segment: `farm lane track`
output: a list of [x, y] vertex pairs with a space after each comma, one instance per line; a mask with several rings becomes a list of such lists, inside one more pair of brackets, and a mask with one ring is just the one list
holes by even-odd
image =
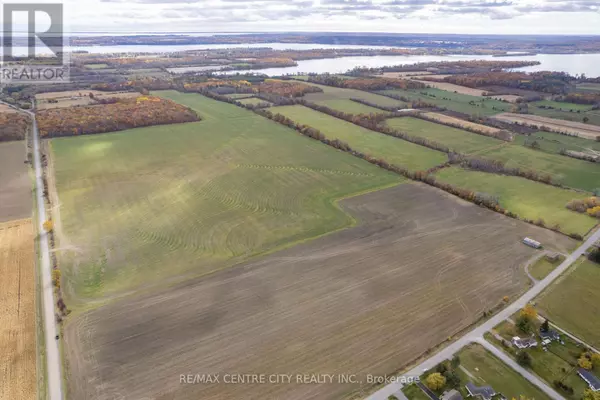
[[[574, 252], [567, 256], [561, 264], [514, 302], [492, 317], [463, 336], [458, 340], [454, 342], [409, 371], [403, 374], [407, 376], [418, 376], [422, 374], [424, 370], [429, 370], [433, 368], [442, 361], [449, 359], [462, 348], [474, 341], [482, 340], [483, 334], [491, 330], [497, 325], [511, 316], [541, 293], [556, 279], [561, 276], [564, 272], [596, 242], [600, 239], [600, 229], [598, 229], [579, 247]], [[401, 389], [403, 384], [397, 383], [393, 383], [384, 387], [366, 398], [366, 400], [384, 400], [391, 394]]]
[[[64, 330], [71, 373], [68, 382], [72, 398], [102, 400], [115, 398], [198, 399], [246, 398], [329, 399], [352, 393], [363, 396], [371, 385], [334, 384], [293, 385], [183, 385], [179, 383], [179, 374], [240, 373], [355, 373], [360, 376], [390, 373], [467, 326], [506, 296], [515, 296], [524, 291], [528, 281], [521, 267], [535, 251], [519, 243], [523, 234], [560, 247], [572, 244], [571, 240], [548, 230], [513, 220], [463, 201], [431, 187], [414, 183], [405, 184], [345, 200], [339, 204], [361, 223], [357, 226], [262, 257], [253, 262], [247, 263], [155, 293], [147, 293], [119, 300], [71, 319]], [[431, 287], [436, 280], [441, 286]]]

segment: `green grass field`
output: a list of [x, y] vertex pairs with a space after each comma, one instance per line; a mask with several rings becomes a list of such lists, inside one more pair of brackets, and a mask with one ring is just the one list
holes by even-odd
[[316, 104], [322, 105], [335, 110], [347, 113], [354, 114], [387, 114], [387, 112], [378, 108], [371, 107], [351, 100], [345, 99], [332, 99], [330, 100], [317, 101]]
[[416, 171], [425, 170], [443, 163], [448, 159], [446, 154], [396, 138], [375, 132], [300, 105], [289, 106], [275, 107], [269, 109], [274, 113], [280, 113], [298, 123], [310, 126], [319, 130], [329, 139], [338, 139], [347, 143], [355, 150], [383, 159], [392, 164]]
[[507, 167], [519, 167], [525, 169], [532, 169], [541, 173], [546, 173], [551, 175], [555, 181], [569, 187], [592, 191], [600, 186], [600, 164], [589, 162], [555, 154], [547, 153], [543, 151], [531, 149], [526, 147], [512, 144], [491, 149], [479, 152], [478, 155], [484, 158], [489, 158], [505, 162]]
[[542, 257], [537, 261], [529, 267], [529, 272], [535, 279], [540, 280], [544, 278], [559, 265], [561, 264], [565, 257], [561, 256], [560, 255], [559, 259], [553, 262], [548, 260], [546, 257]]
[[251, 104], [256, 105], [261, 104], [265, 104], [265, 103], [270, 105], [273, 104], [269, 102], [259, 98], [254, 97], [250, 97], [248, 98], [239, 98], [237, 99], [240, 103], [245, 104]]
[[513, 106], [508, 103], [493, 99], [450, 92], [434, 88], [426, 88], [428, 89], [410, 90], [403, 90], [399, 89], [382, 91], [382, 93], [393, 94], [406, 97], [412, 100], [421, 100], [454, 111], [472, 115], [494, 115], [503, 112], [509, 112]]
[[324, 91], [320, 93], [310, 93], [302, 97], [308, 101], [319, 103], [317, 102], [326, 101], [356, 98], [364, 100], [380, 106], [404, 108], [406, 105], [405, 103], [391, 98], [360, 90], [340, 88], [310, 83], [311, 86], [315, 86], [320, 88]]
[[600, 265], [585, 259], [579, 260], [569, 273], [555, 282], [540, 295], [536, 301], [541, 313], [555, 324], [580, 338], [594, 347], [600, 346], [600, 305], [600, 292], [598, 288], [600, 284]]
[[562, 148], [563, 149], [584, 152], [596, 151], [600, 152], [600, 142], [575, 136], [569, 136], [556, 133], [540, 131], [541, 132], [536, 132], [528, 136], [524, 135], [515, 135], [514, 142], [519, 144], [523, 144], [527, 141], [537, 141], [540, 146], [540, 149], [546, 152], [558, 154]]
[[505, 143], [503, 141], [444, 125], [416, 118], [408, 117], [402, 117], [400, 118], [392, 118], [386, 120], [387, 125], [397, 130], [416, 136], [423, 137], [447, 146], [451, 149], [463, 153], [469, 153], [499, 146]]
[[586, 197], [580, 193], [547, 185], [522, 178], [468, 170], [459, 167], [443, 168], [435, 174], [435, 179], [477, 192], [481, 192], [497, 196], [501, 206], [523, 218], [534, 220], [542, 218], [547, 226], [558, 224], [563, 232], [585, 234], [599, 221], [584, 214], [576, 213], [565, 208], [566, 203], [572, 199]]
[[572, 103], [562, 102], [547, 100], [538, 101], [529, 103], [529, 107], [537, 107], [535, 108], [544, 107], [551, 107], [559, 111], [574, 112], [578, 111], [583, 112], [591, 110], [594, 106], [590, 105]]
[[518, 399], [523, 395], [530, 399], [541, 400], [549, 399], [547, 395], [520, 375], [510, 367], [498, 359], [479, 344], [473, 344], [458, 352], [461, 361], [461, 365], [469, 371], [476, 379], [474, 380], [463, 373], [463, 382], [473, 381], [475, 385], [490, 385], [496, 392], [501, 393], [509, 399], [515, 398]]
[[[587, 123], [595, 125], [600, 125], [600, 114], [593, 111], [584, 111], [591, 109], [591, 106], [583, 105], [579, 105], [572, 103], [563, 103], [548, 101], [552, 106], [557, 105], [556, 109], [545, 109], [534, 106], [539, 102], [530, 103], [528, 109], [530, 114], [576, 122], [585, 122], [583, 118], [587, 118]], [[560, 109], [561, 105], [565, 108]], [[577, 112], [578, 108], [580, 112]], [[573, 109], [573, 111], [569, 110]]]
[[335, 204], [339, 199], [403, 182], [402, 178], [350, 155], [336, 150], [244, 109], [195, 94], [162, 91], [154, 93], [195, 109], [204, 118], [201, 122], [141, 128], [113, 133], [53, 139], [51, 143], [62, 224], [61, 245], [65, 250], [59, 253], [64, 287], [71, 307], [89, 300], [121, 293], [151, 284], [167, 282], [169, 278], [182, 274], [199, 275], [222, 268], [256, 255], [350, 226], [355, 221]]
[[100, 63], [96, 64], [85, 64], [85, 68], [90, 69], [103, 69], [108, 68], [108, 64], [104, 63]]
[[600, 83], [581, 83], [576, 85], [576, 90], [580, 92], [600, 92]]
[[253, 94], [249, 93], [233, 93], [229, 94], [224, 95], [229, 98], [236, 99], [241, 99], [252, 98], [253, 96]]
[[429, 397], [415, 384], [411, 384], [407, 386], [405, 386], [402, 390], [402, 391], [409, 400], [429, 400]]

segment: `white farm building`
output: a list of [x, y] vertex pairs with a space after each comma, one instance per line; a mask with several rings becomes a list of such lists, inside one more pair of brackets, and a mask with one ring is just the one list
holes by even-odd
[[523, 243], [531, 247], [538, 249], [542, 247], [540, 242], [539, 242], [527, 237], [526, 236], [523, 240]]

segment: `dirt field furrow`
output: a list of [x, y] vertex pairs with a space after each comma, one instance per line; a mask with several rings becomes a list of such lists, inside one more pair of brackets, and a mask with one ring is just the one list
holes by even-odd
[[[345, 200], [340, 205], [362, 223], [356, 226], [160, 292], [123, 299], [79, 316], [67, 324], [65, 333], [71, 398], [100, 400], [117, 398], [174, 400], [193, 399], [337, 399], [369, 389], [365, 375], [391, 373], [477, 319], [506, 296], [514, 297], [525, 288], [528, 280], [521, 267], [536, 251], [520, 243], [523, 236], [532, 236], [549, 248], [565, 249], [573, 245], [572, 241], [564, 236], [511, 219], [462, 201], [430, 187], [410, 183]], [[350, 374], [363, 383], [298, 383], [297, 374]], [[185, 384], [180, 381], [182, 374], [220, 374], [220, 383]], [[264, 374], [266, 383], [225, 383], [225, 374]], [[268, 382], [273, 374], [292, 374], [291, 382]]]
[[546, 129], [553, 132], [563, 132], [577, 135], [581, 137], [593, 140], [600, 136], [600, 126], [593, 125], [563, 120], [559, 119], [526, 114], [503, 113], [495, 116], [494, 118], [507, 122], [524, 124], [529, 125], [535, 125], [541, 129]]
[[0, 144], [0, 223], [31, 217], [32, 209], [31, 181], [28, 172], [27, 164], [23, 163], [26, 159], [26, 147], [24, 141], [14, 141], [1, 143]]
[[30, 219], [0, 223], [0, 361], [0, 400], [24, 400], [37, 398], [36, 367], [35, 294], [34, 254], [33, 244], [33, 227]]

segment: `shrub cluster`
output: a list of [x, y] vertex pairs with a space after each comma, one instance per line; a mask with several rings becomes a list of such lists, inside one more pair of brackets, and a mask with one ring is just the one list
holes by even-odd
[[593, 196], [583, 199], [576, 199], [572, 200], [567, 203], [566, 208], [580, 213], [586, 213], [593, 217], [600, 218], [600, 198]]

